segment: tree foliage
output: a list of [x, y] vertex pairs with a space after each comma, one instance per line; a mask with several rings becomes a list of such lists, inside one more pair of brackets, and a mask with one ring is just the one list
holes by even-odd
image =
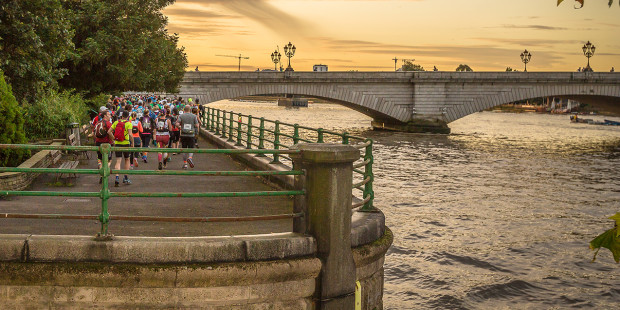
[[[23, 144], [27, 142], [24, 132], [24, 119], [20, 108], [14, 96], [13, 96], [11, 87], [5, 80], [3, 72], [0, 70], [0, 124], [2, 124], [0, 135], [0, 144]], [[0, 152], [0, 166], [18, 166], [28, 154], [28, 152], [24, 150], [12, 150], [2, 149]]]
[[[582, 8], [584, 5], [584, 1], [586, 0], [576, 0], [574, 1], [580, 4], [580, 6], [575, 6], [576, 9]], [[613, 4], [613, 0], [608, 0], [608, 5], [610, 8]], [[557, 4], [558, 6], [565, 0], [558, 0]], [[619, 0], [619, 4], [620, 6], [620, 2]]]
[[466, 71], [470, 72], [474, 70], [472, 69], [466, 64], [460, 64], [456, 69], [457, 72], [462, 72]]
[[178, 35], [166, 32], [167, 19], [160, 11], [175, 0], [129, 0], [119, 1], [97, 0], [88, 0], [84, 1], [69, 1], [64, 4], [71, 13], [71, 21], [75, 30], [74, 42], [77, 55], [64, 63], [69, 72], [60, 82], [66, 88], [85, 92], [89, 94], [121, 92], [131, 90], [160, 91], [175, 92], [187, 66], [187, 60], [183, 48], [177, 48]]
[[3, 0], [0, 6], [0, 69], [4, 71], [8, 82], [12, 85], [13, 93], [20, 102], [34, 100], [43, 89], [56, 86], [57, 80], [66, 74], [67, 70], [61, 67], [61, 63], [71, 56], [74, 47], [71, 40], [74, 34], [69, 21], [66, 17], [68, 12], [62, 7], [60, 0]]
[[609, 249], [612, 253], [614, 259], [616, 263], [620, 263], [620, 231], [618, 227], [620, 226], [620, 212], [608, 218], [616, 221], [614, 228], [610, 229], [598, 236], [590, 242], [590, 247], [592, 250], [596, 250], [592, 261], [595, 261], [597, 254], [601, 247]]
[[63, 135], [66, 125], [75, 122], [85, 124], [88, 120], [87, 107], [82, 97], [78, 94], [68, 91], [57, 92], [56, 90], [50, 90], [38, 100], [25, 108], [25, 121], [24, 128], [27, 136], [31, 139], [57, 138]]
[[404, 60], [404, 62], [402, 66], [402, 70], [405, 71], [425, 71], [423, 67], [422, 66], [418, 64], [414, 64], [414, 63], [408, 60]]

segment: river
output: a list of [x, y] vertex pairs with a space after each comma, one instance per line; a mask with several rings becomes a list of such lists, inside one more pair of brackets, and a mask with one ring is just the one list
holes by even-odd
[[[219, 101], [208, 106], [266, 118], [350, 133], [374, 139], [375, 206], [385, 212], [387, 225], [394, 231], [394, 242], [385, 258], [384, 309], [554, 309], [577, 308], [618, 309], [620, 302], [620, 270], [607, 249], [602, 249], [594, 263], [588, 245], [591, 239], [614, 225], [606, 218], [620, 211], [620, 127], [570, 123], [567, 115], [477, 113], [451, 123], [452, 135], [414, 134], [374, 131], [370, 127], [370, 118], [347, 108], [332, 104], [315, 104], [307, 108], [289, 109], [269, 103]], [[587, 118], [603, 119], [600, 115]]]

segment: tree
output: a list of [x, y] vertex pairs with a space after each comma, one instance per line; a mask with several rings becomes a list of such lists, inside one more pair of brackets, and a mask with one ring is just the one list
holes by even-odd
[[408, 60], [404, 60], [404, 62], [402, 66], [402, 70], [405, 71], [425, 71], [423, 67], [422, 66], [418, 64], [414, 64], [414, 63]]
[[508, 72], [518, 72], [518, 70], [514, 69], [510, 68], [512, 67], [507, 67], [505, 71]]
[[[11, 86], [5, 80], [3, 72], [0, 70], [0, 144], [25, 144], [27, 141], [24, 132], [24, 119], [20, 108], [17, 101], [13, 95]], [[29, 153], [25, 150], [16, 150], [0, 149], [0, 166], [18, 166]]]
[[13, 93], [20, 102], [27, 101], [33, 101], [43, 89], [56, 86], [57, 80], [66, 74], [67, 70], [61, 67], [61, 63], [71, 56], [73, 49], [73, 32], [65, 10], [61, 4], [61, 0], [3, 0], [0, 6], [0, 68], [6, 76], [8, 82], [12, 85]]
[[187, 59], [183, 48], [177, 48], [178, 38], [177, 34], [169, 35], [166, 29], [168, 19], [161, 13], [162, 9], [175, 1], [173, 0], [127, 0], [121, 1], [92, 0], [88, 1], [67, 1], [64, 6], [72, 12], [70, 19], [75, 30], [74, 42], [77, 55], [64, 63], [69, 73], [59, 82], [63, 87], [85, 92], [89, 96], [104, 92], [109, 93], [133, 90], [138, 91], [158, 91], [175, 92], [187, 66]]
[[474, 70], [472, 69], [467, 65], [465, 64], [460, 64], [456, 69], [457, 72], [461, 72], [466, 71], [470, 72]]

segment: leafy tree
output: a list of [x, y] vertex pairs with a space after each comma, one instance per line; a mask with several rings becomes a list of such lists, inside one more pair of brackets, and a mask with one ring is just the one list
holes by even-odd
[[457, 72], [462, 72], [466, 71], [470, 72], [474, 70], [472, 69], [467, 65], [465, 64], [460, 64], [456, 69]]
[[608, 218], [616, 221], [614, 228], [610, 229], [598, 236], [590, 242], [590, 247], [592, 250], [596, 250], [592, 261], [595, 261], [597, 254], [601, 247], [609, 249], [612, 253], [614, 259], [616, 263], [620, 263], [620, 231], [618, 227], [620, 226], [620, 212]]
[[34, 100], [39, 92], [45, 88], [54, 87], [58, 79], [67, 73], [67, 69], [61, 68], [60, 63], [70, 57], [73, 50], [73, 32], [65, 10], [61, 4], [61, 0], [3, 0], [0, 6], [0, 69], [4, 71], [8, 82], [12, 85], [13, 93], [21, 102]]
[[421, 65], [412, 63], [411, 61], [407, 60], [405, 60], [402, 66], [402, 70], [405, 71], [425, 71], [423, 67]]
[[[12, 93], [12, 88], [5, 80], [3, 72], [0, 70], [0, 144], [24, 144], [27, 142], [24, 132], [24, 119], [20, 108], [15, 98]], [[12, 150], [2, 149], [0, 152], [0, 166], [17, 166], [23, 161], [24, 157], [28, 156], [28, 152], [24, 150]]]
[[59, 92], [55, 90], [50, 90], [35, 102], [27, 106], [24, 113], [26, 117], [24, 129], [27, 135], [30, 139], [37, 139], [54, 138], [62, 136], [65, 130], [65, 126], [70, 123], [84, 123], [88, 121], [87, 107], [82, 97], [78, 94], [68, 91]]
[[187, 66], [185, 50], [177, 47], [178, 38], [176, 34], [169, 34], [166, 29], [167, 19], [161, 12], [163, 8], [174, 2], [174, 0], [126, 0], [120, 1], [98, 0], [87, 0], [83, 1], [65, 1], [65, 7], [71, 11], [71, 21], [75, 30], [74, 42], [77, 55], [64, 63], [69, 72], [59, 83], [66, 88], [85, 92], [89, 95], [135, 90], [175, 92]]

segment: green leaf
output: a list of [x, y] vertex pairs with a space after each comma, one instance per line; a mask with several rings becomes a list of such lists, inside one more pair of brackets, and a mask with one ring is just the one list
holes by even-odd
[[596, 258], [598, 251], [601, 247], [609, 249], [612, 252], [615, 262], [618, 263], [620, 262], [620, 239], [618, 236], [617, 226], [615, 228], [608, 230], [595, 238], [590, 243], [590, 248], [593, 250], [597, 250], [595, 253], [592, 261], [594, 262]]

